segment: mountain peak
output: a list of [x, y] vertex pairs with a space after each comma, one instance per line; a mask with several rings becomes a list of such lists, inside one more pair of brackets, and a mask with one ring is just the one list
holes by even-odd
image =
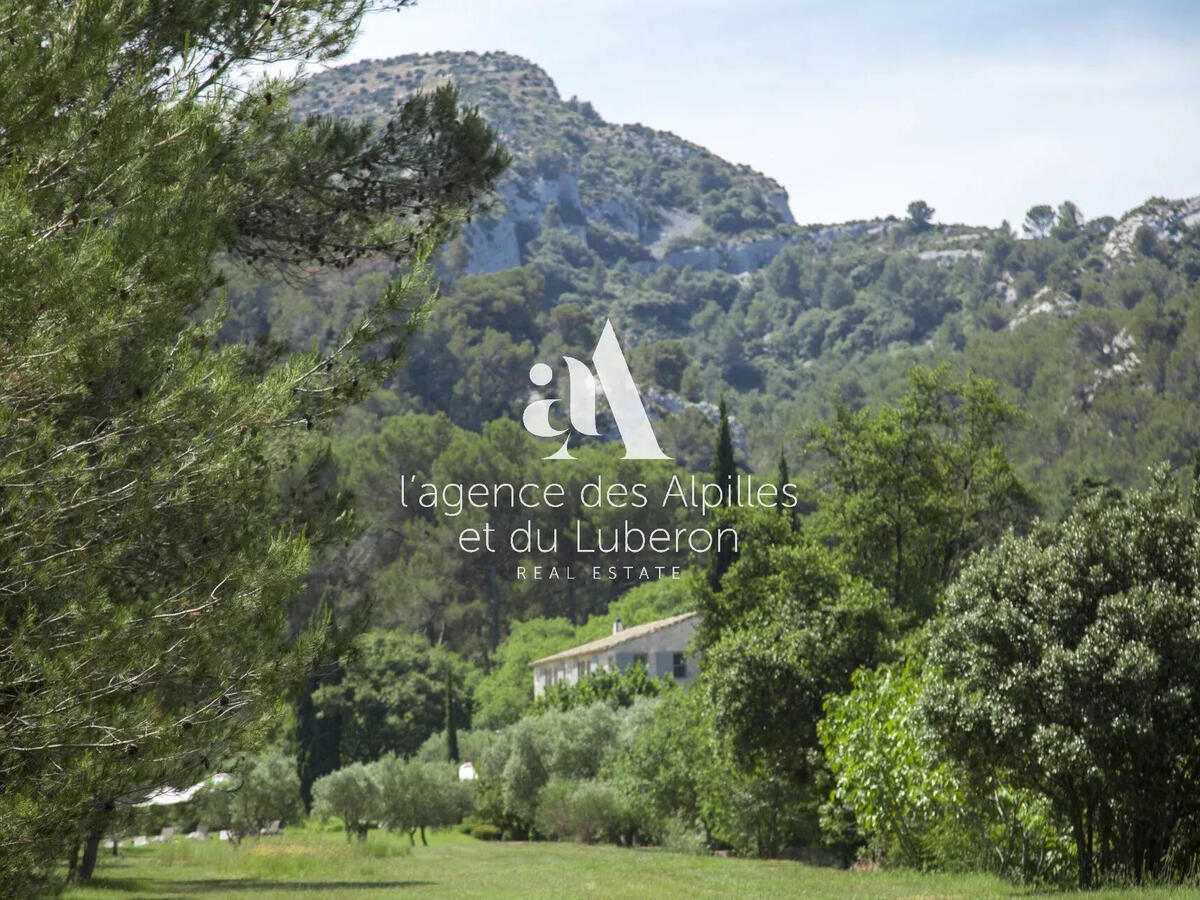
[[563, 100], [551, 77], [538, 65], [513, 54], [444, 51], [360, 62], [317, 74], [296, 101], [298, 111], [380, 120], [406, 96], [447, 83], [457, 84], [463, 103], [475, 107], [497, 129], [514, 162], [499, 187], [495, 216], [482, 216], [464, 235], [470, 251], [466, 272], [492, 271], [521, 264], [528, 257], [527, 246], [550, 224], [612, 264], [621, 258], [636, 266], [655, 267], [660, 261], [681, 262], [709, 269], [732, 265], [734, 272], [761, 266], [797, 235], [786, 192], [779, 183], [746, 166], [730, 163], [702, 147], [664, 130], [607, 122], [586, 100]]

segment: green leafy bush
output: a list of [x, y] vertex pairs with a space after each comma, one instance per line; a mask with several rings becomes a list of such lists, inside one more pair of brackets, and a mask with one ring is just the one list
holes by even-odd
[[1018, 790], [993, 779], [972, 782], [962, 769], [942, 759], [937, 742], [920, 714], [918, 705], [924, 685], [910, 668], [883, 667], [855, 672], [850, 693], [827, 698], [825, 719], [817, 727], [834, 780], [830, 803], [823, 811], [823, 823], [830, 832], [841, 829], [843, 813], [848, 813], [869, 857], [895, 867], [989, 870], [1022, 881], [1061, 883], [1071, 869], [1072, 847], [1046, 802], [1033, 792]]
[[624, 791], [617, 784], [600, 780], [576, 781], [554, 778], [542, 789], [536, 819], [538, 832], [548, 838], [559, 840], [569, 839], [584, 843], [606, 842], [632, 844], [634, 834], [638, 829], [633, 807]]
[[1043, 526], [1028, 537], [1009, 536], [977, 556], [946, 595], [944, 614], [935, 622], [929, 655], [936, 677], [922, 696], [921, 708], [950, 756], [979, 778], [993, 778], [1042, 795], [1073, 835], [1081, 887], [1110, 879], [1186, 876], [1200, 853], [1195, 823], [1200, 815], [1200, 769], [1195, 712], [1200, 696], [1200, 523], [1167, 470], [1159, 469], [1149, 490], [1120, 499], [1102, 490], [1081, 501], [1060, 526]]
[[489, 824], [481, 824], [473, 827], [470, 832], [471, 836], [479, 840], [490, 841], [496, 841], [501, 839], [502, 835], [502, 830], [497, 826]]
[[538, 810], [543, 789], [552, 778], [580, 781], [595, 779], [601, 774], [607, 762], [619, 753], [629, 733], [622, 728], [622, 723], [632, 717], [644, 715], [648, 701], [644, 700], [629, 709], [614, 710], [602, 703], [566, 711], [551, 710], [539, 716], [530, 716], [503, 730], [478, 762], [477, 800], [481, 816], [499, 824], [520, 839], [537, 831]]
[[645, 666], [639, 663], [630, 666], [623, 671], [605, 668], [574, 683], [561, 681], [547, 687], [542, 696], [536, 699], [530, 709], [531, 714], [537, 715], [551, 709], [565, 711], [601, 703], [614, 707], [623, 707], [631, 705], [637, 697], [654, 697], [674, 687], [674, 682], [668, 678], [656, 679], [649, 676]]

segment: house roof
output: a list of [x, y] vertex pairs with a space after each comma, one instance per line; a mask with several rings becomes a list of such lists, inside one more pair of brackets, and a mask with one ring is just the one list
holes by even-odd
[[698, 612], [689, 612], [641, 625], [626, 628], [619, 632], [534, 661], [528, 664], [532, 667], [587, 655], [593, 655], [620, 645], [630, 640], [648, 635], [699, 616]]

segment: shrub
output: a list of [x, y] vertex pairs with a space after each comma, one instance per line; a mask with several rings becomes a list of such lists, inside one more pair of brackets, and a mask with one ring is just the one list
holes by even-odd
[[672, 680], [650, 678], [644, 665], [635, 664], [622, 671], [611, 669], [603, 669], [574, 683], [562, 681], [548, 687], [542, 696], [536, 699], [531, 708], [532, 714], [541, 714], [551, 709], [563, 711], [604, 703], [611, 707], [628, 707], [639, 697], [655, 697], [675, 686]]
[[518, 837], [526, 836], [534, 829], [540, 793], [551, 777], [576, 780], [596, 778], [606, 760], [614, 755], [620, 745], [620, 721], [628, 712], [619, 713], [601, 703], [590, 707], [561, 712], [551, 710], [542, 715], [525, 718], [499, 733], [496, 740], [479, 761], [479, 797], [481, 813], [511, 830]]
[[540, 793], [536, 823], [538, 832], [545, 837], [557, 840], [574, 840], [584, 843], [602, 841], [631, 845], [635, 834], [639, 831], [637, 818], [625, 792], [615, 783], [600, 780], [576, 781], [555, 778], [551, 780]]
[[706, 855], [708, 851], [707, 843], [702, 832], [693, 826], [687, 824], [677, 818], [671, 817], [661, 825], [659, 840], [662, 848], [667, 851], [695, 855]]
[[549, 781], [540, 791], [536, 823], [537, 831], [548, 839], [560, 840], [572, 836], [573, 824], [571, 813], [571, 798], [578, 783], [571, 780], [555, 778]]
[[[550, 710], [538, 716], [530, 716], [503, 730], [478, 762], [477, 801], [481, 817], [500, 824], [520, 839], [539, 829], [537, 815], [543, 790], [551, 779], [575, 782], [589, 781], [601, 777], [612, 782], [606, 771], [620, 754], [651, 721], [660, 700], [656, 698], [637, 698], [630, 707], [614, 710], [602, 703], [565, 712]], [[623, 826], [615, 839], [632, 840], [632, 830]], [[622, 812], [638, 822], [645, 820], [644, 815]], [[633, 793], [625, 791], [631, 805], [637, 799]]]
[[[479, 730], [461, 730], [457, 732], [458, 756], [461, 761], [476, 762], [495, 740], [495, 732]], [[417, 751], [413, 758], [421, 762], [442, 763], [447, 759], [445, 731], [438, 731], [427, 738]]]
[[482, 824], [473, 827], [470, 832], [471, 837], [481, 840], [490, 841], [500, 840], [502, 835], [502, 830], [497, 826], [489, 824]]
[[854, 673], [852, 692], [826, 700], [826, 716], [818, 728], [834, 780], [831, 804], [822, 811], [826, 827], [844, 814], [851, 816], [872, 857], [891, 865], [958, 870], [983, 869], [1026, 881], [1059, 882], [1070, 869], [1070, 845], [1050, 813], [1049, 804], [1028, 790], [1017, 790], [994, 778], [971, 782], [960, 768], [942, 760], [936, 742], [917, 711], [923, 682], [912, 670], [886, 667]]

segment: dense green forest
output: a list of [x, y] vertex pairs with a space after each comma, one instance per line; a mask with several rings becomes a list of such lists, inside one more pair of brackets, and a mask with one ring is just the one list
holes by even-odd
[[[1058, 517], [1080, 492], [1101, 483], [1145, 487], [1151, 463], [1188, 464], [1198, 436], [1197, 307], [1200, 249], [1197, 203], [1154, 199], [1123, 217], [1088, 219], [1072, 202], [1033, 205], [1019, 229], [936, 224], [930, 206], [917, 201], [899, 217], [829, 226], [796, 226], [779, 185], [669, 134], [607, 123], [585, 102], [561, 100], [546, 73], [516, 56], [444, 53], [338, 67], [314, 77], [296, 101], [300, 111], [375, 118], [410, 91], [452, 80], [499, 130], [515, 159], [490, 202], [439, 255], [442, 296], [410, 345], [402, 371], [344, 418], [333, 435], [325, 480], [356, 500], [365, 531], [310, 581], [309, 605], [326, 595], [348, 608], [373, 603], [379, 622], [414, 628], [463, 652], [488, 654], [511, 622], [535, 614], [564, 616], [574, 622], [603, 609], [625, 585], [618, 583], [580, 598], [553, 590], [528, 599], [511, 583], [489, 588], [487, 572], [449, 578], [464, 595], [455, 600], [422, 586], [446, 583], [444, 540], [428, 521], [412, 521], [388, 497], [397, 473], [493, 476], [505, 457], [511, 474], [538, 477], [514, 423], [530, 394], [529, 367], [568, 354], [588, 359], [606, 317], [616, 324], [665, 450], [683, 470], [707, 471], [713, 456], [717, 401], [724, 397], [732, 414], [738, 462], [746, 471], [772, 474], [782, 453], [802, 484], [816, 476], [821, 456], [803, 439], [809, 428], [838, 414], [898, 401], [911, 367], [943, 365], [991, 379], [1019, 410], [1005, 444], [1037, 510]], [[325, 273], [292, 268], [279, 275], [231, 263], [228, 273], [230, 315], [222, 333], [227, 339], [277, 341], [294, 348], [327, 347], [391, 273], [384, 259]]]

